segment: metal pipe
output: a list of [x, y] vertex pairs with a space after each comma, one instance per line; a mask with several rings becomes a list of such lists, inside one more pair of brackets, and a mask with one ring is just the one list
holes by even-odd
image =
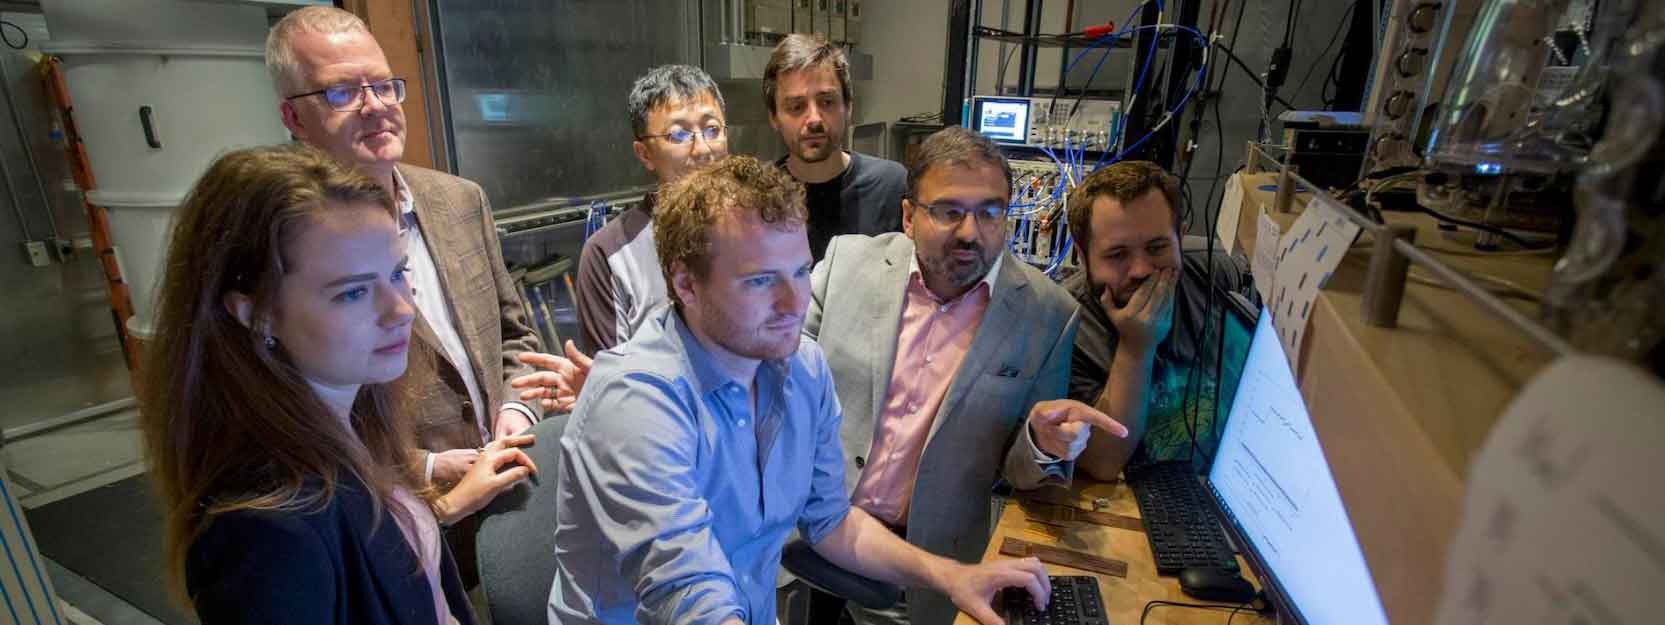
[[[1426, 267], [1454, 289], [1470, 297], [1483, 309], [1513, 326], [1535, 342], [1558, 356], [1574, 355], [1578, 352], [1573, 346], [1549, 330], [1508, 305], [1458, 271], [1408, 241], [1396, 239], [1393, 244], [1394, 249], [1416, 264]], [[1349, 206], [1333, 201], [1328, 203], [1334, 210], [1360, 226], [1364, 230], [1378, 236], [1391, 236], [1383, 233], [1388, 227], [1367, 218]], [[1251, 141], [1248, 145], [1250, 157], [1256, 152], [1269, 157], [1259, 144]], [[1291, 174], [1292, 181], [1316, 189], [1315, 185], [1295, 174]]]
[[1508, 305], [1463, 275], [1414, 245], [1402, 240], [1395, 240], [1394, 249], [1408, 258], [1413, 262], [1429, 269], [1454, 289], [1472, 298], [1485, 310], [1517, 328], [1541, 346], [1561, 357], [1576, 355], [1576, 349], [1563, 339]]
[[732, 24], [734, 36], [733, 42], [737, 44], [744, 43], [745, 39], [744, 21], [742, 0], [729, 0], [729, 3], [733, 10], [732, 15]]
[[1362, 313], [1366, 324], [1378, 327], [1392, 328], [1397, 326], [1397, 320], [1408, 275], [1408, 258], [1395, 252], [1393, 246], [1396, 241], [1403, 240], [1414, 244], [1417, 230], [1414, 226], [1406, 224], [1395, 224], [1376, 234], [1364, 284]]
[[23, 211], [21, 201], [12, 182], [10, 168], [6, 163], [6, 159], [0, 156], [0, 179], [3, 179], [5, 190], [22, 229], [25, 240], [31, 241], [35, 240], [30, 231], [28, 221]]
[[0, 431], [0, 442], [9, 443], [73, 425], [119, 411], [136, 407], [138, 402], [132, 396], [82, 409], [52, 418]]
[[[1276, 211], [1280, 213], [1290, 213], [1297, 190], [1305, 182], [1299, 178], [1297, 166], [1289, 164], [1286, 157], [1286, 161], [1280, 164], [1279, 175], [1275, 194], [1274, 205]], [[1306, 188], [1313, 189], [1313, 187], [1309, 186]]]
[[1038, 34], [1042, 13], [1041, 0], [1025, 0], [1025, 18], [1023, 28], [1024, 39], [1019, 52], [1020, 57], [1018, 95], [1026, 97], [1033, 96], [1036, 65], [1036, 56], [1038, 49], [1034, 37]]
[[[1506, 210], [1504, 205], [1509, 194], [1510, 180], [1508, 175], [1498, 176], [1497, 188], [1486, 209], [1482, 222], [1487, 225], [1497, 224], [1501, 220]], [[1482, 230], [1477, 236], [1473, 247], [1482, 250], [1494, 250], [1499, 247], [1502, 237], [1490, 231]]]
[[[1009, 16], [1010, 8], [1010, 0], [1002, 0], [1001, 7], [1001, 19], [999, 29], [1003, 30], [1009, 30], [1010, 20]], [[1006, 64], [1009, 43], [1002, 38], [997, 49], [997, 56], [1003, 61], [997, 66], [1003, 70], [1008, 65]], [[997, 72], [997, 80], [994, 93], [998, 96], [1004, 95], [1004, 75]], [[977, 26], [981, 26], [980, 21], [973, 29]]]
[[493, 218], [499, 222], [515, 218], [530, 216], [542, 216], [565, 208], [576, 207], [585, 207], [598, 200], [610, 203], [616, 200], [638, 199], [655, 190], [655, 185], [645, 185], [620, 190], [566, 198], [553, 198], [493, 211]]
[[14, 129], [18, 137], [20, 149], [25, 156], [42, 201], [52, 239], [62, 239], [54, 213], [54, 208], [41, 180], [40, 170], [32, 150], [32, 146], [23, 125], [10, 83], [10, 75], [4, 59], [0, 59], [0, 91], [4, 96]]

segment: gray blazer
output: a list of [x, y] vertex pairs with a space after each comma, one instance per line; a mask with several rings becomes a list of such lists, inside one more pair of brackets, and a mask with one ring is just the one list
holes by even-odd
[[[1025, 421], [1030, 408], [1039, 401], [1066, 397], [1077, 316], [1075, 302], [1063, 288], [1005, 251], [989, 305], [934, 421], [919, 466], [908, 517], [907, 541], [932, 553], [965, 562], [979, 562], [990, 537], [990, 490], [1001, 477], [1020, 490], [1068, 480], [1073, 467], [1065, 462], [1063, 477], [1046, 475], [1036, 461]], [[843, 412], [840, 434], [846, 461], [846, 488], [853, 491], [871, 444], [892, 375], [913, 243], [900, 232], [872, 237], [853, 235], [834, 237], [812, 276], [812, 300], [804, 331], [823, 346]], [[909, 591], [909, 616], [914, 625], [947, 625], [959, 613], [946, 596], [933, 592]]]

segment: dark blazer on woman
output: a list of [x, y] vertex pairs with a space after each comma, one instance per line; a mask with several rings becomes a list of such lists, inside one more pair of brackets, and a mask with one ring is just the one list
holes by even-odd
[[[433, 625], [438, 622], [430, 588], [416, 555], [386, 507], [372, 532], [372, 501], [365, 487], [357, 481], [342, 481], [327, 505], [317, 512], [238, 511], [216, 517], [190, 547], [186, 564], [186, 586], [203, 624], [274, 624]], [[442, 587], [452, 614], [461, 625], [474, 625], [470, 603], [448, 548], [442, 548]]]

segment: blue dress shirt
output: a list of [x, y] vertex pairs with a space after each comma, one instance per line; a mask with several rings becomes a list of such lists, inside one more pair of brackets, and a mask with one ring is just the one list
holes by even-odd
[[731, 617], [750, 623], [775, 623], [775, 583], [782, 546], [795, 528], [813, 545], [841, 523], [851, 504], [844, 487], [843, 458], [838, 435], [841, 412], [821, 348], [806, 338], [787, 359], [764, 363], [757, 369], [755, 411], [748, 380], [733, 379], [713, 367], [708, 353], [670, 306], [626, 343], [599, 354], [561, 441], [555, 545], [558, 570], [550, 592], [549, 615], [551, 624], [715, 625]]

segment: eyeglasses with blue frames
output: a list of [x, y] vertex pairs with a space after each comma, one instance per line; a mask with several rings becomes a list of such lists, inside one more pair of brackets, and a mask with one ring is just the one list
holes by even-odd
[[660, 139], [674, 145], [681, 145], [691, 143], [697, 135], [709, 143], [724, 139], [726, 130], [725, 125], [714, 123], [695, 131], [680, 127], [676, 127], [666, 133], [642, 135], [636, 137], [637, 140]]
[[1009, 214], [1009, 207], [1003, 202], [990, 202], [974, 207], [966, 207], [955, 203], [945, 202], [926, 204], [913, 197], [905, 198], [916, 207], [923, 208], [928, 216], [939, 225], [947, 227], [957, 226], [969, 215], [975, 218], [979, 227], [991, 228], [1004, 225]]
[[340, 112], [354, 112], [362, 109], [366, 102], [364, 94], [367, 90], [372, 93], [385, 105], [390, 106], [402, 103], [406, 96], [406, 81], [399, 77], [365, 84], [342, 84], [334, 85], [315, 91], [289, 96], [285, 100], [293, 100], [306, 97], [321, 95], [326, 103], [334, 110]]

